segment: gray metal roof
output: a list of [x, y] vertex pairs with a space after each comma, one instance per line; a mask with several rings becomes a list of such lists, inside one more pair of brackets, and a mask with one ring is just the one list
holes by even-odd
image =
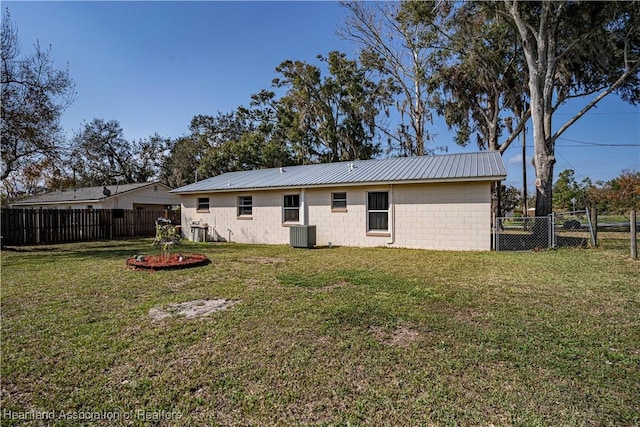
[[12, 206], [18, 206], [40, 204], [73, 203], [99, 202], [115, 196], [142, 188], [151, 185], [163, 185], [156, 182], [139, 183], [116, 185], [109, 185], [105, 187], [110, 191], [110, 196], [106, 196], [103, 192], [105, 186], [87, 187], [64, 191], [57, 191], [31, 197], [12, 204]]
[[172, 190], [173, 193], [193, 193], [259, 189], [360, 185], [391, 183], [469, 181], [495, 181], [505, 179], [508, 174], [499, 152], [488, 152], [466, 153], [445, 155], [363, 160], [348, 162], [328, 163], [233, 172], [223, 174]]

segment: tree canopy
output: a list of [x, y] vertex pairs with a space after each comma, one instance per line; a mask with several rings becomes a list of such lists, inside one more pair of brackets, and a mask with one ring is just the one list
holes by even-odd
[[[353, 41], [360, 51], [357, 60], [337, 51], [318, 56], [317, 64], [288, 58], [278, 65], [270, 87], [251, 96], [248, 104], [224, 113], [194, 115], [186, 135], [168, 140], [156, 134], [138, 141], [127, 141], [117, 120], [94, 119], [67, 141], [61, 136], [60, 116], [76, 95], [68, 69], [56, 70], [50, 57], [51, 49], [42, 49], [38, 43], [31, 55], [21, 55], [16, 28], [5, 11], [2, 24], [2, 180], [13, 175], [22, 177], [21, 185], [35, 190], [42, 180], [51, 189], [74, 185], [100, 185], [116, 182], [133, 182], [159, 178], [173, 187], [229, 171], [309, 163], [371, 158], [384, 153], [409, 156], [430, 154], [438, 149], [429, 145], [432, 136], [428, 128], [432, 113], [441, 114], [456, 133], [455, 143], [504, 152], [527, 125], [532, 127], [536, 176], [536, 215], [546, 215], [559, 200], [574, 176], [563, 172], [554, 190], [555, 140], [606, 96], [613, 94], [634, 105], [640, 100], [640, 2], [601, 2], [531, 2], [504, 0], [492, 2], [409, 1], [397, 3], [344, 2], [348, 17], [338, 31], [345, 39]], [[566, 121], [557, 124], [557, 110], [571, 99], [583, 100], [583, 107]], [[505, 199], [497, 192], [495, 200]]]
[[555, 209], [569, 211], [574, 209], [583, 209], [589, 205], [588, 191], [592, 184], [589, 179], [585, 179], [579, 184], [575, 178], [575, 170], [569, 169], [561, 172], [553, 187], [553, 205]]
[[589, 201], [593, 204], [602, 212], [626, 214], [632, 209], [640, 212], [640, 172], [636, 171], [623, 171], [619, 176], [609, 181], [596, 183], [587, 189]]
[[391, 90], [386, 82], [376, 82], [368, 78], [368, 71], [356, 61], [348, 59], [344, 53], [330, 52], [327, 57], [319, 55], [318, 60], [326, 65], [326, 73], [323, 77], [322, 67], [301, 61], [287, 60], [275, 68], [279, 76], [271, 82], [274, 89], [284, 89], [284, 93], [279, 99], [273, 91], [265, 89], [252, 96], [248, 106], [241, 106], [230, 112], [219, 112], [215, 115], [195, 115], [190, 124], [190, 135], [177, 140], [173, 143], [161, 175], [171, 185], [182, 185], [186, 179], [195, 179], [196, 168], [199, 176], [208, 177], [231, 171], [283, 166], [298, 164], [372, 158], [381, 151], [376, 135], [376, 124], [391, 102]]
[[376, 134], [376, 120], [380, 113], [386, 110], [391, 102], [391, 89], [384, 81], [374, 82], [367, 77], [367, 69], [360, 66], [357, 61], [348, 59], [344, 53], [333, 51], [326, 57], [318, 56], [319, 60], [327, 64], [328, 75], [323, 78], [319, 67], [300, 61], [285, 60], [275, 70], [282, 76], [273, 80], [273, 85], [277, 88], [286, 88], [287, 92], [279, 102], [283, 120], [282, 126], [287, 129], [287, 136], [298, 152], [302, 150], [304, 162], [330, 161], [329, 162], [371, 158], [380, 152], [380, 146], [375, 142]]
[[123, 130], [117, 120], [105, 120], [97, 118], [86, 124], [74, 137], [71, 144], [69, 162], [76, 185], [91, 186], [145, 182], [158, 177], [164, 151], [166, 147], [166, 140], [157, 134], [145, 139], [131, 142], [125, 139]]

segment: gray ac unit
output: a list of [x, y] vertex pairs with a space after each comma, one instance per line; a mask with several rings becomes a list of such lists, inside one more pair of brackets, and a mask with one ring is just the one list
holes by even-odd
[[300, 225], [298, 226], [290, 226], [290, 245], [295, 248], [312, 248], [316, 243], [316, 225]]
[[208, 224], [204, 223], [200, 224], [201, 223], [193, 221], [190, 226], [191, 236], [192, 236], [191, 240], [195, 242], [205, 242], [207, 236]]

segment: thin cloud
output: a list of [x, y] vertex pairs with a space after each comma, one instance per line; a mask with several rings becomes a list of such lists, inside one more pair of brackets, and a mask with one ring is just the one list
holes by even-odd
[[522, 162], [522, 156], [523, 155], [519, 154], [508, 159], [507, 162], [509, 164], [521, 164]]

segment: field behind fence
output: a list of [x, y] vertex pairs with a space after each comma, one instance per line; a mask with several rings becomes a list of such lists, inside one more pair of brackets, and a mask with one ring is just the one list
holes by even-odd
[[[629, 216], [623, 215], [608, 215], [598, 216], [589, 210], [558, 213], [556, 212], [551, 215], [543, 217], [500, 217], [495, 219], [493, 230], [493, 248], [498, 251], [537, 250], [565, 247], [596, 247], [606, 240], [606, 245], [629, 246], [630, 240], [632, 247], [640, 229], [640, 224], [633, 213]], [[632, 248], [632, 258], [636, 257]], [[630, 226], [636, 224], [635, 228]]]
[[64, 210], [52, 209], [20, 209], [6, 208], [1, 211], [0, 221], [1, 225], [2, 246], [15, 246], [45, 244], [52, 244], [136, 237], [150, 237], [155, 235], [155, 222], [157, 218], [166, 216], [164, 211], [131, 210], [117, 209], [68, 209]]

